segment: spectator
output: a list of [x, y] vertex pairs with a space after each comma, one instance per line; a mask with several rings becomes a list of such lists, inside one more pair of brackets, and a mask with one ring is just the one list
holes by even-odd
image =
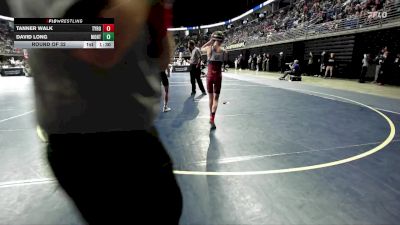
[[257, 66], [256, 70], [258, 71], [261, 71], [262, 59], [261, 55], [260, 53], [257, 57], [257, 63], [256, 68]]
[[238, 58], [239, 57], [235, 58], [234, 62], [235, 68], [236, 71], [238, 67]]
[[299, 67], [299, 62], [298, 60], [294, 60], [293, 64], [292, 64], [288, 66], [292, 69], [291, 70], [285, 71], [283, 75], [283, 76], [280, 77], [279, 80], [285, 80], [286, 76], [289, 75], [297, 76], [301, 76], [300, 65]]
[[[323, 25], [316, 27], [321, 32], [326, 32], [338, 27], [337, 19], [346, 18], [344, 22], [345, 26], [349, 28], [356, 28], [359, 20], [358, 16], [364, 18], [369, 11], [376, 11], [371, 15], [375, 15], [382, 5], [384, 1], [380, 0], [368, 0], [368, 3], [362, 3], [358, 0], [352, 0], [346, 1], [343, 5], [340, 0], [327, 0], [321, 1], [317, 0], [313, 2], [309, 1], [295, 1], [292, 7], [285, 7], [265, 17], [256, 19], [252, 13], [245, 18], [246, 24], [242, 21], [234, 23], [234, 26], [226, 30], [226, 45], [241, 43], [245, 43], [250, 45], [264, 43], [273, 40], [274, 37], [280, 37], [280, 35], [290, 35], [290, 33], [283, 33], [293, 28], [306, 26], [310, 23], [323, 23]], [[196, 35], [197, 40], [202, 40], [202, 35]], [[371, 19], [367, 18], [367, 22]]]
[[364, 54], [364, 56], [362, 60], [362, 68], [359, 81], [360, 83], [364, 83], [365, 82], [365, 78], [369, 65], [370, 55], [368, 54]]
[[250, 54], [248, 61], [248, 69], [251, 70], [252, 69], [252, 65], [251, 67], [252, 64], [252, 60], [253, 61], [252, 57]]
[[329, 71], [330, 73], [330, 78], [332, 78], [333, 70], [335, 66], [335, 54], [333, 53], [331, 53], [329, 59], [328, 58], [326, 69], [324, 78], [326, 78], [328, 73]]
[[256, 70], [257, 58], [256, 54], [253, 54], [251, 66], [252, 70]]
[[309, 53], [307, 65], [307, 72], [306, 74], [310, 76], [314, 75], [313, 74], [314, 63], [313, 62], [313, 55], [311, 51]]
[[399, 52], [396, 56], [396, 57], [393, 64], [393, 73], [395, 77], [394, 78], [394, 83], [398, 85], [400, 84], [400, 54]]
[[377, 83], [379, 78], [379, 76], [381, 72], [381, 67], [384, 59], [383, 56], [384, 52], [387, 51], [387, 47], [384, 47], [378, 54], [375, 59], [376, 60], [374, 60], [377, 65], [376, 64], [375, 75], [373, 83]]
[[342, 8], [341, 1], [339, 0], [337, 0], [336, 5], [333, 7], [334, 13], [336, 16], [340, 14], [341, 14], [342, 10]]
[[381, 59], [381, 64], [380, 73], [378, 77], [377, 81], [379, 85], [384, 85], [386, 81], [386, 77], [389, 75], [390, 71], [390, 63], [388, 59], [389, 53], [388, 51], [384, 51], [384, 52]]
[[265, 67], [266, 71], [270, 71], [270, 67], [271, 63], [270, 65], [271, 59], [270, 55], [271, 54], [267, 53], [266, 58]]
[[242, 54], [240, 54], [238, 58], [238, 62], [239, 70], [241, 70], [243, 68], [244, 64], [243, 60], [244, 61], [243, 55], [242, 57]]
[[266, 53], [263, 53], [262, 62], [262, 71], [266, 71], [266, 65], [267, 57]]
[[323, 76], [321, 75], [325, 74], [327, 59], [327, 57], [325, 56], [327, 56], [325, 51], [324, 50], [321, 54], [321, 56], [319, 60], [318, 60], [320, 64], [319, 76]]
[[279, 53], [278, 63], [278, 67], [282, 74], [283, 72], [284, 74], [285, 66], [285, 62], [284, 53], [282, 52]]

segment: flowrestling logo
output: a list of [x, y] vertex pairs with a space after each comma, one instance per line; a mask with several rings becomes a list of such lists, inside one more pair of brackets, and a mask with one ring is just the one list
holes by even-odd
[[52, 24], [81, 24], [83, 23], [83, 19], [47, 19], [47, 23]]

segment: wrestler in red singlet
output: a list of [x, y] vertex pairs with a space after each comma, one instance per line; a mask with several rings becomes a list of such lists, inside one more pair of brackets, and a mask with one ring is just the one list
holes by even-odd
[[222, 66], [225, 58], [227, 54], [225, 50], [221, 46], [222, 42], [223, 44], [224, 37], [223, 33], [219, 31], [213, 33], [211, 39], [207, 43], [202, 46], [202, 51], [207, 52], [208, 62], [207, 87], [207, 91], [208, 89], [210, 104], [209, 102], [210, 112], [210, 123], [213, 129], [216, 129], [215, 122], [215, 115], [217, 110], [219, 97], [221, 89], [222, 77]]

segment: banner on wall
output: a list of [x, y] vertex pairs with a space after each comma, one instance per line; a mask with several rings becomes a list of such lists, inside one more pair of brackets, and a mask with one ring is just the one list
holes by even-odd
[[23, 68], [21, 67], [11, 67], [9, 68], [3, 68], [0, 70], [0, 74], [3, 76], [20, 76], [24, 75]]
[[190, 66], [173, 66], [172, 71], [175, 72], [189, 72], [190, 70]]
[[227, 46], [226, 49], [229, 50], [239, 48], [245, 47], [245, 42], [240, 42], [242, 43], [239, 43]]

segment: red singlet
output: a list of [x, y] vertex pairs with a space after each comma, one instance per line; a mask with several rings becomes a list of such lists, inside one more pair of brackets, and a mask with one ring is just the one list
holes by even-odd
[[210, 61], [208, 65], [207, 85], [208, 94], [209, 93], [211, 93], [220, 94], [222, 81], [222, 62], [212, 61]]
[[222, 64], [223, 66], [224, 55], [225, 51], [223, 50], [220, 52], [216, 52], [212, 46], [211, 49], [212, 47], [211, 53], [208, 64], [207, 88], [209, 94], [210, 93], [220, 94], [222, 81]]

